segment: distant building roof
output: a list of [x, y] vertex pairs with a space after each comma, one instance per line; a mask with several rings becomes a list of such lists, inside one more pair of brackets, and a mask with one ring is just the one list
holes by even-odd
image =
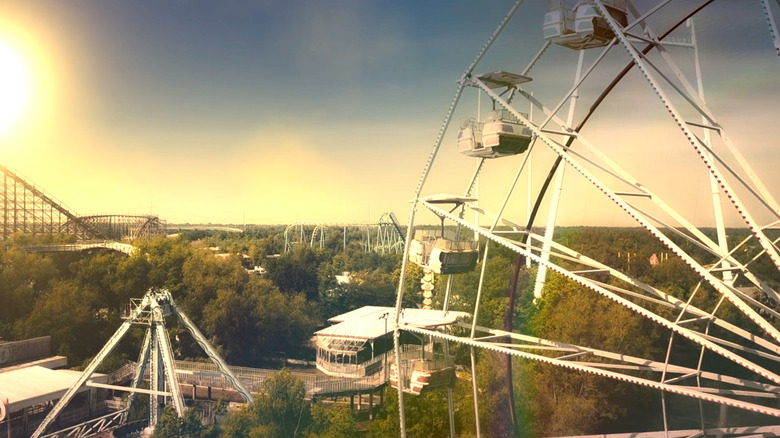
[[0, 368], [0, 373], [3, 373], [11, 371], [22, 368], [25, 368], [35, 366], [39, 366], [50, 369], [54, 369], [63, 368], [67, 366], [67, 356], [52, 356], [47, 358], [31, 361], [20, 364]]
[[335, 322], [333, 323], [343, 322], [349, 320], [358, 319], [368, 315], [376, 315], [378, 317], [387, 312], [392, 312], [394, 308], [378, 306], [365, 306], [342, 314], [334, 316], [328, 319], [329, 322]]
[[338, 285], [350, 284], [351, 278], [351, 274], [349, 271], [345, 271], [340, 275], [334, 275]]
[[[81, 375], [81, 371], [59, 370], [53, 370], [39, 366], [20, 368], [0, 373], [0, 400], [5, 403], [9, 412], [17, 411], [27, 407], [61, 398], [69, 388], [73, 386]], [[96, 382], [106, 383], [107, 376], [102, 374], [96, 374], [90, 379]], [[80, 391], [90, 389], [85, 386]]]
[[458, 204], [471, 202], [475, 202], [479, 199], [471, 197], [465, 197], [449, 194], [441, 193], [422, 198], [426, 202], [434, 204], [443, 203], [454, 203]]
[[[379, 338], [393, 331], [393, 315], [395, 308], [391, 307], [365, 306], [349, 312], [332, 317], [328, 321], [338, 323], [314, 333], [317, 337], [333, 337], [368, 340]], [[441, 310], [402, 308], [401, 322], [412, 326], [430, 328], [453, 324], [457, 318], [470, 316], [467, 312], [451, 311], [445, 312]], [[384, 320], [389, 317], [389, 321]], [[386, 314], [385, 318], [381, 317]]]

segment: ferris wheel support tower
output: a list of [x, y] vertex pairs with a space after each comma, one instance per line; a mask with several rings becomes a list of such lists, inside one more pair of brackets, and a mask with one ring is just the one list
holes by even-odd
[[[130, 392], [127, 403], [128, 408], [134, 400], [135, 393], [144, 393], [150, 396], [149, 424], [152, 428], [157, 424], [165, 404], [170, 401], [173, 405], [177, 415], [182, 416], [185, 410], [184, 400], [176, 377], [173, 352], [165, 325], [165, 317], [175, 314], [219, 370], [234, 387], [248, 404], [254, 400], [249, 392], [230, 370], [228, 366], [184, 312], [179, 309], [168, 290], [162, 289], [152, 289], [141, 299], [132, 300], [130, 310], [123, 323], [85, 369], [79, 378], [50, 411], [30, 438], [40, 437], [83, 385], [89, 385]], [[87, 381], [99, 366], [123, 338], [133, 325], [145, 326], [147, 330], [139, 357], [139, 362], [131, 387], [116, 386], [93, 383]], [[150, 368], [150, 390], [139, 388], [146, 367]]]

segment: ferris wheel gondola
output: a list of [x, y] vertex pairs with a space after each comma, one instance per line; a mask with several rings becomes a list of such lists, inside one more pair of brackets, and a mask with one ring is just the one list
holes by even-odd
[[[575, 50], [587, 49], [606, 46], [615, 36], [614, 32], [609, 27], [605, 19], [598, 10], [593, 0], [581, 0], [576, 3], [573, 8], [569, 8], [564, 0], [548, 0], [548, 11], [545, 15], [543, 29], [545, 39], [553, 43]], [[627, 26], [626, 0], [604, 0], [603, 4], [610, 16], [623, 26]]]

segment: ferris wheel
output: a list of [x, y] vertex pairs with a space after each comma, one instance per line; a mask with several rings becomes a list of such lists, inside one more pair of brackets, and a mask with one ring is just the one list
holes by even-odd
[[[517, 1], [462, 76], [418, 185], [410, 214], [396, 313], [396, 351], [401, 331], [440, 341], [446, 350], [454, 345], [470, 347], [476, 435], [480, 436], [476, 352], [489, 349], [511, 358], [538, 362], [657, 390], [664, 430], [646, 436], [681, 436], [716, 433], [729, 436], [780, 435], [780, 411], [780, 332], [778, 328], [780, 269], [780, 205], [750, 162], [756, 163], [708, 105], [698, 35], [712, 34], [711, 28], [697, 27], [698, 19], [714, 8], [711, 0], [691, 2], [612, 0], [550, 1], [536, 28], [524, 29], [539, 45], [498, 69], [479, 70], [500, 35], [511, 28], [525, 4]], [[512, 321], [516, 284], [510, 288], [508, 317], [501, 326], [478, 325], [488, 261], [499, 246], [517, 254], [515, 272], [535, 273], [534, 295], [541, 300], [550, 273], [577, 285], [594, 299], [606, 298], [628, 310], [633, 317], [662, 328], [668, 337], [664, 351], [641, 357], [595, 345], [575, 345], [560, 339], [542, 339], [516, 330]], [[587, 211], [599, 219], [639, 228], [663, 248], [651, 265], [670, 259], [686, 267], [698, 281], [688, 291], [673, 290], [668, 284], [636, 275], [610, 255], [585, 253], [553, 239], [553, 230], [564, 214], [570, 223], [581, 219], [577, 212]], [[405, 325], [399, 317], [409, 262], [443, 278], [446, 288], [438, 299], [445, 311], [450, 310], [452, 285], [462, 273], [474, 270], [480, 274], [474, 301], [464, 304], [473, 319], [459, 333]], [[671, 432], [666, 397], [670, 395], [760, 414], [763, 425], [727, 424], [715, 429], [705, 424], [703, 413], [698, 430]], [[774, 16], [780, 5], [761, 0], [739, 10], [769, 24], [769, 39], [780, 55]], [[402, 436], [406, 435], [404, 392], [412, 392], [397, 375]], [[672, 352], [683, 342], [698, 353], [695, 361], [678, 361]], [[773, 125], [754, 137], [769, 148], [778, 132]], [[745, 238], [736, 243], [729, 241], [726, 229], [740, 229]], [[456, 158], [468, 172], [446, 171]], [[451, 436], [453, 430], [452, 389], [448, 388]], [[405, 369], [398, 354], [394, 373]], [[753, 154], [771, 155], [751, 144]], [[422, 227], [432, 219], [441, 227]], [[717, 25], [710, 14], [704, 24]], [[449, 186], [448, 193], [431, 192]], [[729, 365], [712, 367], [709, 362]]]

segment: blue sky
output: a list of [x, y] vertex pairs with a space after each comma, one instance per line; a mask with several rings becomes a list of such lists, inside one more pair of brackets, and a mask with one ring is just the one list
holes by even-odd
[[[439, 1], [219, 2], [191, 1], [135, 2], [81, 1], [0, 2], [0, 33], [28, 51], [40, 73], [41, 91], [26, 119], [12, 132], [0, 136], [1, 159], [82, 214], [154, 212], [171, 222], [286, 223], [297, 221], [363, 222], [377, 219], [386, 210], [405, 217], [418, 180], [460, 75], [509, 9], [512, 2]], [[753, 140], [751, 127], [775, 118], [764, 100], [778, 92], [778, 63], [756, 1], [751, 9], [731, 2], [701, 16], [702, 55], [711, 55], [705, 79], [712, 81], [711, 104], [731, 115], [739, 139]], [[479, 70], [520, 70], [542, 43], [541, 24], [546, 2], [527, 1]], [[431, 190], [456, 192], [461, 189], [447, 173], [467, 174], [474, 163], [458, 155], [447, 145], [432, 176]], [[609, 132], [609, 119], [646, 130], [650, 120], [626, 118], [627, 109], [635, 109], [630, 96], [644, 84], [634, 81], [594, 125]], [[573, 64], [569, 53], [551, 54], [549, 75], [560, 75], [561, 87], [570, 87]], [[596, 223], [613, 220], [602, 215], [569, 214], [569, 223]], [[501, 177], [513, 174], [512, 164], [495, 164], [496, 192], [504, 192]], [[749, 114], [732, 115], [733, 103], [744, 102]], [[460, 117], [474, 108], [474, 100], [466, 95]], [[776, 164], [776, 155], [760, 147], [755, 154], [767, 154]]]

